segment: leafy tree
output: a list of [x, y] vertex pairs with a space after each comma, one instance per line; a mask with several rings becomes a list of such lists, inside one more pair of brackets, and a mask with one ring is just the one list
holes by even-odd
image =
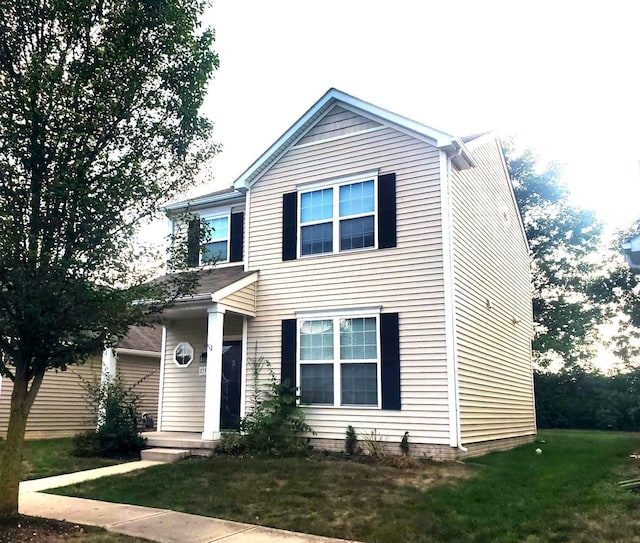
[[136, 300], [169, 299], [194, 286], [189, 279], [161, 284], [146, 284], [147, 277], [131, 270], [140, 257], [132, 236], [140, 222], [155, 213], [159, 200], [174, 197], [193, 176], [201, 162], [217, 150], [209, 141], [211, 124], [199, 113], [207, 83], [219, 60], [212, 50], [213, 33], [197, 23], [205, 5], [201, 0], [3, 0], [0, 4], [0, 354], [0, 374], [13, 382], [8, 434], [0, 467], [0, 516], [16, 515], [21, 457], [27, 416], [47, 370], [81, 362], [126, 332], [129, 325], [143, 322], [161, 304], [132, 302]]
[[590, 295], [608, 308], [611, 319], [616, 329], [611, 339], [610, 344], [615, 354], [627, 364], [628, 368], [632, 369], [640, 356], [640, 272], [631, 269], [621, 251], [621, 244], [640, 234], [640, 220], [636, 220], [629, 228], [619, 231], [614, 237], [603, 260], [601, 275], [592, 282], [590, 289]]
[[599, 429], [608, 430], [638, 431], [640, 427], [640, 369], [627, 372], [620, 372], [606, 376], [597, 371], [589, 371], [579, 367], [569, 368], [556, 373], [536, 371], [534, 375], [536, 396], [536, 408], [538, 427], [545, 428]]
[[536, 158], [530, 150], [516, 156], [512, 145], [506, 145], [505, 152], [507, 165], [531, 250], [534, 318], [535, 325], [533, 345], [534, 358], [542, 368], [560, 359], [565, 366], [572, 366], [589, 360], [593, 353], [593, 347], [598, 338], [598, 327], [605, 317], [606, 309], [597, 298], [591, 297], [589, 287], [599, 264], [594, 256], [600, 241], [601, 227], [593, 212], [579, 209], [569, 204], [569, 191], [560, 180], [563, 171], [555, 163], [543, 171], [539, 170]]

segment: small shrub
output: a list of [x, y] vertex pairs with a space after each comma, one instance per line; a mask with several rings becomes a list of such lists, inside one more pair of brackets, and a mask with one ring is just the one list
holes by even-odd
[[[240, 433], [225, 434], [216, 449], [219, 454], [262, 454], [280, 457], [306, 454], [310, 451], [309, 438], [302, 434], [316, 434], [305, 421], [304, 412], [297, 403], [296, 388], [286, 383], [278, 383], [271, 369], [269, 361], [258, 354], [257, 343], [253, 355], [248, 361], [253, 380], [253, 389], [251, 396], [252, 410], [240, 423]], [[264, 370], [268, 371], [268, 384], [260, 383]]]
[[227, 433], [223, 433], [219, 442], [216, 447], [216, 452], [219, 454], [224, 454], [238, 456], [247, 452], [247, 447], [244, 438], [240, 433], [234, 432], [229, 432]]
[[409, 433], [410, 432], [406, 431], [403, 436], [399, 445], [401, 450], [404, 455], [408, 455], [409, 453]]
[[286, 383], [277, 383], [273, 382], [270, 386], [270, 390], [250, 415], [241, 421], [241, 430], [246, 448], [249, 452], [263, 453], [275, 456], [288, 456], [305, 454], [310, 450], [309, 439], [301, 435], [307, 433], [314, 433], [312, 429], [305, 421], [304, 412], [297, 404], [296, 388]]
[[378, 434], [376, 428], [368, 434], [363, 434], [364, 449], [367, 455], [375, 459], [383, 460], [387, 456], [381, 436]]
[[359, 452], [359, 448], [358, 443], [357, 434], [353, 426], [349, 425], [346, 431], [346, 442], [345, 449], [347, 454], [351, 456], [355, 455]]
[[134, 390], [135, 386], [145, 378], [130, 386], [126, 386], [119, 375], [103, 382], [84, 382], [86, 397], [92, 417], [92, 422], [97, 425], [97, 431], [78, 435], [74, 439], [72, 454], [79, 456], [127, 457], [137, 455], [144, 446], [146, 440], [139, 435], [138, 421], [141, 398]]

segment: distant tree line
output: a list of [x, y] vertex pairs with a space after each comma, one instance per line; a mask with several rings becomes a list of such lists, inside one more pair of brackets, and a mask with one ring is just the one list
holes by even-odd
[[628, 372], [605, 375], [596, 371], [591, 371], [578, 367], [556, 373], [539, 371], [534, 372], [537, 419], [539, 428], [599, 429], [606, 430], [640, 431], [640, 367]]

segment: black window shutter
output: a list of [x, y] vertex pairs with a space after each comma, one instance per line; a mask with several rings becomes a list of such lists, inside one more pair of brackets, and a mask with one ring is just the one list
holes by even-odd
[[378, 248], [387, 248], [396, 247], [397, 242], [396, 235], [396, 173], [390, 173], [388, 174], [380, 175], [378, 179]]
[[200, 218], [196, 218], [189, 221], [187, 235], [187, 266], [194, 267], [199, 265], [200, 247]]
[[283, 194], [283, 220], [282, 243], [282, 261], [295, 260], [297, 255], [297, 192]]
[[282, 320], [281, 345], [281, 383], [287, 382], [291, 385], [295, 387], [296, 383], [296, 367], [297, 345], [297, 332], [296, 319], [287, 319]]
[[399, 317], [398, 313], [381, 313], [380, 319], [381, 355], [382, 399], [382, 408], [386, 410], [401, 410], [400, 372], [399, 331]]
[[241, 262], [243, 259], [243, 248], [244, 226], [244, 212], [231, 213], [230, 238], [230, 255], [229, 262]]

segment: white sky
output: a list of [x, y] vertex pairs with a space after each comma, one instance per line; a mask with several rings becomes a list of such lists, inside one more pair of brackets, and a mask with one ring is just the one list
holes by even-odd
[[213, 184], [207, 185], [206, 192], [226, 187], [332, 86], [376, 105], [459, 136], [493, 129], [503, 136], [513, 134], [520, 145], [533, 147], [545, 160], [557, 160], [566, 165], [566, 179], [577, 205], [595, 210], [610, 226], [623, 227], [640, 216], [640, 32], [638, 28], [639, 3], [633, 0], [603, 2], [559, 0], [512, 1], [484, 0], [447, 2], [396, 0], [215, 0], [206, 20], [214, 29], [221, 66], [211, 84], [205, 111], [215, 123], [214, 137], [225, 149], [212, 163]]

